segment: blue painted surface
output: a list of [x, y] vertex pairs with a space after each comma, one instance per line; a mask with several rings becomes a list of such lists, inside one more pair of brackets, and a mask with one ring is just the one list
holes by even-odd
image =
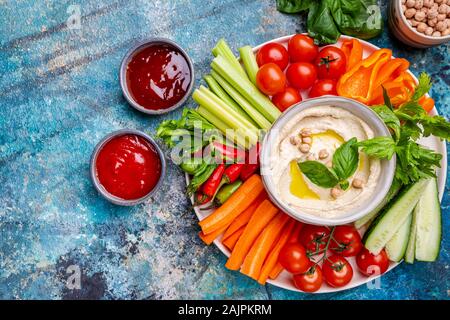
[[[205, 1], [201, 0], [157, 1], [136, 0], [132, 1], [4, 1], [0, 2], [0, 188], [0, 299], [134, 298], [139, 299], [208, 298], [242, 299], [448, 299], [449, 295], [449, 225], [449, 181], [446, 188], [443, 204], [444, 236], [439, 262], [429, 264], [402, 265], [382, 278], [380, 290], [370, 290], [364, 286], [341, 293], [322, 295], [297, 294], [270, 285], [261, 286], [236, 272], [231, 272], [224, 268], [225, 258], [217, 248], [204, 246], [197, 236], [197, 221], [185, 193], [183, 173], [170, 163], [165, 182], [159, 194], [145, 204], [131, 208], [122, 208], [110, 204], [99, 197], [89, 180], [89, 158], [96, 143], [109, 132], [123, 128], [137, 128], [152, 133], [161, 120], [178, 117], [181, 111], [152, 118], [129, 107], [121, 95], [118, 79], [119, 64], [127, 49], [137, 40], [154, 36], [168, 37], [178, 42], [187, 50], [194, 60], [198, 85], [201, 75], [209, 71], [210, 49], [220, 37], [225, 37], [234, 49], [246, 44], [255, 45], [271, 39], [305, 29], [304, 16], [284, 15], [276, 11], [274, 1]], [[426, 50], [411, 49], [394, 40], [386, 28], [382, 36], [372, 41], [375, 45], [392, 48], [396, 56], [405, 57], [410, 61], [413, 72], [426, 71], [435, 79], [432, 93], [440, 112], [448, 118], [450, 113], [450, 71], [449, 44]], [[81, 30], [67, 29], [68, 9], [71, 4], [79, 4], [81, 12]], [[72, 265], [78, 266], [82, 273], [80, 290], [67, 288], [67, 268]]]

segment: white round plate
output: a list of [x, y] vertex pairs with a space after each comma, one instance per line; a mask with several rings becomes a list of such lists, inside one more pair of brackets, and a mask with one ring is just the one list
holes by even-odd
[[[419, 140], [420, 143], [442, 154], [441, 168], [437, 170], [439, 193], [440, 199], [441, 201], [444, 193], [447, 170], [447, 154], [445, 141], [441, 141], [440, 139], [433, 137], [429, 137]], [[324, 283], [320, 290], [314, 293], [324, 293], [337, 292], [353, 288], [365, 284], [374, 280], [377, 276], [368, 277], [364, 276], [357, 271], [356, 263], [354, 258], [348, 258], [354, 270], [354, 274], [350, 283], [345, 286], [338, 288], [331, 287]], [[274, 280], [268, 280], [267, 282], [275, 286], [294, 291], [301, 292], [293, 284], [292, 279], [292, 275], [285, 271], [284, 271]], [[365, 58], [379, 48], [368, 42], [359, 39], [363, 47], [363, 58]], [[274, 42], [284, 45], [287, 49], [287, 44], [292, 35], [278, 38], [256, 46], [253, 50], [255, 53], [265, 44]], [[230, 256], [230, 252], [221, 242], [221, 236], [214, 241], [214, 244], [228, 257]], [[193, 208], [199, 220], [201, 220], [213, 212], [211, 211], [201, 210], [197, 207]], [[336, 44], [339, 48], [343, 40], [350, 39], [353, 37], [342, 36]], [[391, 262], [387, 272], [396, 267], [399, 263]], [[438, 115], [436, 108], [435, 107], [430, 113], [432, 115]], [[308, 96], [306, 91], [302, 91], [301, 93], [304, 98]], [[186, 183], [189, 184], [190, 178], [186, 173]], [[416, 82], [419, 80], [413, 75]], [[191, 198], [192, 204], [194, 199]]]

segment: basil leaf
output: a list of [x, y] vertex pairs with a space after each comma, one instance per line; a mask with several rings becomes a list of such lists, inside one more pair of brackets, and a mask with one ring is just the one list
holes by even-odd
[[356, 147], [357, 139], [354, 137], [343, 144], [338, 148], [336, 150], [333, 156], [332, 162], [333, 166], [332, 167], [334, 171], [340, 180], [344, 180], [350, 177], [356, 170], [358, 166], [359, 158], [359, 153]]
[[335, 173], [322, 163], [318, 161], [306, 161], [304, 162], [299, 162], [298, 165], [303, 174], [313, 183], [320, 187], [327, 188], [331, 188], [338, 184], [339, 180]]
[[329, 44], [336, 43], [340, 36], [340, 32], [337, 28], [332, 16], [330, 9], [326, 0], [320, 1], [313, 1], [310, 6], [307, 21], [307, 27], [309, 35], [314, 38], [316, 42], [324, 44]]
[[344, 191], [348, 189], [349, 185], [349, 182], [347, 180], [343, 180], [345, 181], [339, 183], [340, 186], [343, 191], [344, 189]]
[[381, 136], [370, 139], [358, 142], [356, 145], [357, 147], [361, 147], [363, 152], [367, 154], [369, 157], [373, 157], [381, 159], [391, 159], [396, 149], [396, 144], [394, 140], [390, 137]]
[[298, 13], [305, 10], [309, 9], [309, 8], [311, 4], [312, 0], [277, 0], [276, 2], [277, 10], [281, 12], [288, 13]]

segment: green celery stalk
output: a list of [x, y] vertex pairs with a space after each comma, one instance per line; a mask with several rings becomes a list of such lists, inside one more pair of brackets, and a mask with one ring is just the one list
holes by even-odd
[[256, 85], [256, 75], [259, 69], [256, 59], [251, 46], [246, 46], [239, 48], [240, 56], [240, 57], [244, 65], [244, 68], [249, 78], [254, 85]]
[[[203, 117], [211, 123], [218, 129], [223, 133], [226, 134], [228, 129], [229, 129], [228, 125], [206, 109], [206, 108], [200, 105], [197, 109], [197, 112]], [[248, 141], [244, 136], [240, 134], [236, 130], [236, 134], [232, 137], [231, 141], [232, 140], [239, 145], [245, 148], [245, 149], [249, 149], [251, 146]]]
[[212, 69], [211, 74], [212, 76], [217, 82], [242, 108], [258, 125], [261, 128], [267, 130], [271, 127], [271, 123], [255, 108], [235, 89], [222, 77], [216, 72]]
[[227, 124], [229, 129], [234, 129], [234, 131], [242, 131], [246, 135], [247, 135], [251, 144], [254, 145], [258, 142], [258, 128], [257, 128], [238, 113], [231, 108], [210, 91], [210, 90], [203, 86], [200, 86], [200, 88], [195, 90], [192, 96], [194, 100], [199, 104], [203, 106], [216, 116], [220, 118], [223, 122]]
[[246, 74], [238, 60], [226, 42], [223, 38], [217, 42], [216, 46], [212, 49], [212, 53], [215, 57], [219, 56], [223, 56], [230, 64], [232, 68], [233, 68], [243, 76], [246, 76]]
[[208, 74], [204, 76], [204, 80], [205, 80], [208, 86], [214, 94], [216, 94], [218, 97], [243, 116], [249, 121], [253, 124], [256, 125], [256, 124], [250, 116], [243, 110], [242, 109], [228, 94], [217, 82], [211, 75]]
[[275, 107], [267, 96], [260, 92], [258, 88], [255, 87], [247, 77], [243, 77], [237, 72], [233, 68], [227, 60], [223, 56], [219, 56], [214, 58], [211, 64], [213, 70], [217, 72], [220, 75], [248, 100], [253, 106], [271, 122], [274, 122], [282, 113]]

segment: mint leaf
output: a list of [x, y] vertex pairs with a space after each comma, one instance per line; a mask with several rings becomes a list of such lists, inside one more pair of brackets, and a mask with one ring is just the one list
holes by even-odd
[[344, 180], [352, 176], [358, 167], [359, 157], [358, 149], [355, 147], [357, 143], [357, 138], [352, 138], [337, 148], [333, 156], [332, 163], [332, 167], [334, 171], [340, 180]]
[[313, 183], [320, 187], [327, 188], [331, 188], [338, 184], [339, 180], [335, 173], [322, 163], [318, 161], [306, 161], [304, 162], [299, 162], [298, 165], [303, 174]]
[[361, 147], [362, 151], [368, 155], [369, 157], [373, 157], [381, 159], [391, 159], [396, 150], [396, 144], [394, 140], [390, 137], [381, 136], [370, 139], [358, 142], [356, 146]]

